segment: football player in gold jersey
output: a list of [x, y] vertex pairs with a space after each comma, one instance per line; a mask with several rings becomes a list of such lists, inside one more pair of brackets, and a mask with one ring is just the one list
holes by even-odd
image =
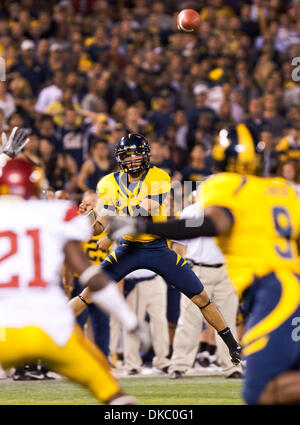
[[[149, 338], [141, 328], [136, 318], [120, 295], [113, 282], [96, 268], [89, 263], [80, 246], [80, 241], [90, 234], [88, 220], [77, 215], [77, 209], [66, 201], [52, 202], [40, 199], [41, 193], [41, 174], [34, 165], [23, 159], [12, 159], [27, 140], [23, 130], [14, 129], [8, 140], [3, 137], [3, 151], [0, 155], [1, 247], [2, 256], [1, 260], [0, 307], [0, 364], [5, 368], [33, 362], [40, 359], [55, 371], [90, 389], [98, 399], [109, 404], [133, 404], [135, 400], [121, 392], [119, 385], [110, 373], [108, 364], [103, 355], [93, 344], [86, 340], [75, 324], [72, 313], [58, 284], [59, 272], [65, 255], [73, 269], [79, 274], [81, 283], [90, 287], [92, 300], [105, 311], [113, 312], [139, 337], [149, 346]], [[22, 218], [18, 212], [22, 210]]]
[[170, 238], [179, 239], [207, 236], [216, 237], [219, 245], [226, 257], [229, 275], [247, 311], [246, 331], [242, 339], [243, 354], [246, 361], [246, 372], [243, 395], [248, 404], [287, 404], [300, 403], [300, 345], [296, 327], [300, 319], [300, 273], [298, 244], [300, 235], [300, 203], [295, 190], [286, 180], [278, 177], [260, 177], [264, 168], [263, 159], [264, 147], [262, 143], [255, 143], [250, 131], [243, 123], [229, 131], [223, 130], [220, 134], [220, 139], [213, 152], [216, 165], [222, 172], [211, 177], [204, 183], [198, 199], [199, 207], [204, 208], [203, 220], [193, 223], [182, 220], [165, 223], [155, 223], [117, 218], [111, 224], [110, 238], [120, 237], [123, 233], [133, 234], [143, 231]]
[[[108, 219], [108, 213], [118, 215], [143, 216], [152, 222], [167, 221], [167, 197], [170, 191], [170, 176], [163, 170], [150, 164], [150, 148], [147, 140], [140, 134], [130, 133], [122, 138], [117, 145], [116, 158], [120, 168], [119, 172], [112, 173], [102, 178], [98, 184], [97, 189], [103, 208], [98, 214], [99, 233], [104, 230]], [[233, 363], [240, 363], [240, 348], [224, 320], [214, 304], [210, 300], [202, 284], [185, 260], [168, 247], [166, 239], [158, 236], [153, 232], [145, 231], [133, 236], [124, 234], [117, 249], [102, 262], [101, 267], [114, 281], [119, 281], [132, 271], [142, 268], [151, 270], [163, 277], [167, 282], [175, 287], [193, 301], [200, 309], [205, 318], [217, 331], [228, 347]]]

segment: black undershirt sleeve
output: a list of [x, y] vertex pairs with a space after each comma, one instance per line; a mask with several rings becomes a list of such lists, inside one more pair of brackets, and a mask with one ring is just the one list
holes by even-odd
[[202, 236], [203, 237], [210, 237], [217, 236], [218, 234], [217, 230], [212, 220], [208, 217], [204, 217], [203, 221], [200, 224], [199, 219], [186, 219], [172, 220], [165, 222], [154, 223], [148, 220], [145, 224], [145, 233], [148, 233], [163, 237], [163, 238], [180, 240], [185, 239], [190, 239]]

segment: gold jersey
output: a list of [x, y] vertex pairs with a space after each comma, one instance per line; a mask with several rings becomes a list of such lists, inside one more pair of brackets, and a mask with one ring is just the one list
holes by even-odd
[[113, 242], [107, 251], [100, 250], [97, 246], [97, 242], [106, 235], [106, 231], [100, 234], [101, 235], [94, 236], [89, 240], [82, 243], [82, 247], [83, 249], [86, 253], [88, 257], [90, 262], [95, 265], [98, 266], [102, 263], [109, 254], [112, 248], [113, 244]]
[[[91, 264], [98, 266], [103, 262], [110, 253], [113, 247], [113, 242], [111, 245], [108, 250], [105, 251], [98, 248], [97, 246], [97, 242], [102, 238], [108, 234], [106, 232], [102, 232], [102, 233], [98, 235], [93, 237], [87, 241], [81, 243], [82, 248], [83, 250], [87, 255]], [[79, 277], [78, 273], [74, 273], [74, 277]]]
[[[157, 201], [158, 207], [156, 211], [151, 215], [153, 222], [167, 220], [167, 196], [170, 191], [170, 176], [163, 170], [154, 166], [150, 166], [145, 172], [139, 181], [132, 183], [128, 183], [127, 176], [123, 171], [112, 173], [102, 178], [97, 185], [97, 192], [104, 205], [104, 208], [120, 215], [143, 215], [142, 211], [138, 211], [143, 200], [147, 198]], [[134, 236], [125, 236], [124, 239], [129, 241], [146, 243], [155, 240], [158, 236], [147, 234], [141, 234]]]
[[217, 242], [226, 258], [229, 276], [240, 297], [251, 284], [256, 276], [261, 277], [271, 272], [277, 272], [284, 269], [300, 274], [300, 267], [297, 243], [300, 230], [300, 202], [295, 191], [287, 181], [281, 178], [262, 178], [250, 175], [241, 175], [234, 173], [221, 173], [209, 178], [202, 186], [198, 196], [198, 202], [202, 207], [217, 206], [228, 209], [232, 215], [234, 222], [231, 230], [217, 238]]

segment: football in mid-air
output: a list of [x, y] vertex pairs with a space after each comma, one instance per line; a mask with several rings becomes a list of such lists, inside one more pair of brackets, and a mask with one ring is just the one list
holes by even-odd
[[192, 9], [184, 9], [178, 14], [177, 19], [177, 26], [178, 30], [185, 32], [197, 32], [200, 26], [200, 16], [198, 12]]

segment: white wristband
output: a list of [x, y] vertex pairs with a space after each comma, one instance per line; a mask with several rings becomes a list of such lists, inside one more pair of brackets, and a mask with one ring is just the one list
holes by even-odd
[[86, 285], [90, 279], [99, 273], [99, 269], [97, 266], [93, 265], [92, 265], [83, 271], [79, 278], [81, 284]]

